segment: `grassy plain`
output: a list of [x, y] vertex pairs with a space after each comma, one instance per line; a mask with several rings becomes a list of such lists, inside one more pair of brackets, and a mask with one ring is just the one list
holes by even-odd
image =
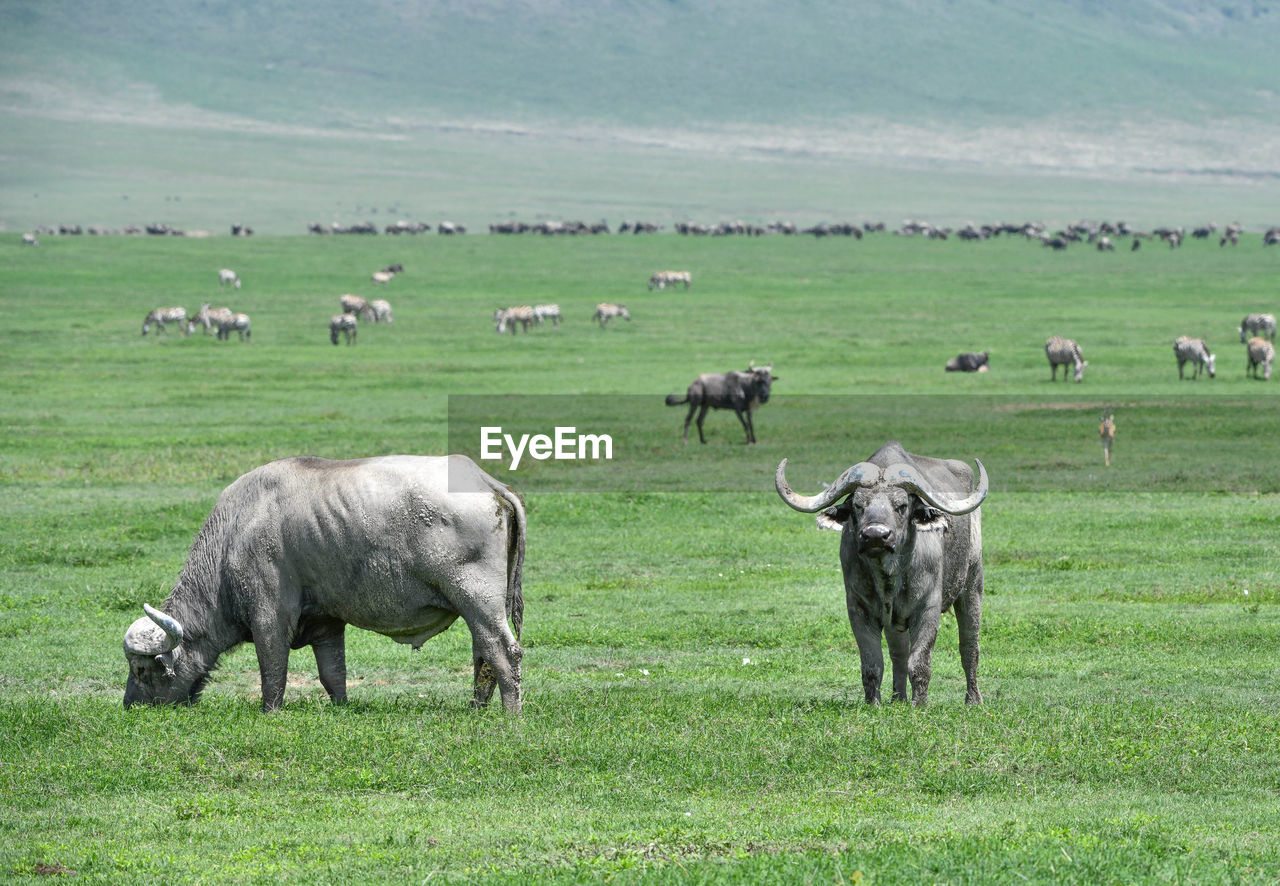
[[[1275, 473], [1276, 384], [1248, 381], [1234, 328], [1246, 311], [1275, 309], [1275, 253], [1250, 236], [1234, 251], [1202, 243], [1105, 255], [1084, 248], [1058, 254], [1015, 240], [933, 243], [884, 236], [863, 240], [690, 240], [672, 237], [491, 238], [44, 239], [37, 250], [3, 237], [0, 270], [0, 641], [0, 872], [21, 882], [74, 870], [76, 882], [583, 882], [1271, 882], [1280, 877], [1279, 498]], [[143, 603], [162, 601], [218, 491], [237, 475], [273, 457], [443, 452], [450, 442], [448, 395], [615, 395], [646, 414], [635, 426], [644, 460], [620, 460], [606, 492], [568, 493], [515, 474], [529, 509], [524, 716], [469, 710], [468, 633], [458, 625], [417, 652], [356, 630], [347, 642], [352, 703], [336, 709], [325, 702], [308, 651], [296, 652], [284, 710], [262, 716], [251, 647], [228, 654], [197, 708], [123, 712], [120, 637]], [[965, 709], [953, 621], [942, 625], [929, 708], [864, 707], [839, 581], [836, 538], [778, 502], [769, 478], [781, 457], [792, 457], [793, 485], [807, 492], [895, 435], [911, 450], [984, 460], [995, 488], [983, 510], [988, 595], [983, 629], [982, 708]], [[758, 418], [759, 446], [747, 448], [731, 415], [709, 416], [707, 447], [678, 443], [683, 412], [660, 403], [699, 373], [742, 366], [771, 359], [781, 380]], [[137, 334], [150, 307], [227, 302], [253, 316], [252, 344]], [[343, 291], [391, 299], [396, 324], [362, 329], [358, 346], [330, 346], [326, 326]], [[493, 334], [494, 306], [556, 300], [567, 322], [511, 338]], [[1050, 384], [1041, 344], [1053, 332], [1080, 339], [1090, 362], [1083, 385]], [[1169, 343], [1179, 333], [1205, 336], [1218, 353], [1217, 379], [1179, 382]], [[992, 350], [991, 374], [944, 375], [941, 364], [960, 349]], [[693, 289], [649, 294], [643, 282], [658, 267], [689, 267]], [[1116, 465], [1105, 472], [1095, 434], [1100, 409], [1117, 411]], [[626, 302], [635, 320], [600, 331], [588, 319], [595, 302]], [[376, 291], [368, 273], [399, 260], [407, 274]], [[217, 268], [236, 268], [245, 288], [218, 291]], [[661, 491], [664, 466], [696, 491]]]

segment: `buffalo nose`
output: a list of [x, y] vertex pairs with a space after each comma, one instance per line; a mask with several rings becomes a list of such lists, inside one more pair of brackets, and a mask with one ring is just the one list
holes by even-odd
[[864, 538], [868, 540], [877, 540], [882, 541], [888, 538], [891, 533], [889, 526], [881, 524], [870, 524], [863, 527], [861, 533]]

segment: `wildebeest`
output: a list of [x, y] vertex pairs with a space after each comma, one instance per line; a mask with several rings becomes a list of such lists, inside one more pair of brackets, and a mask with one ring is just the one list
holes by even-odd
[[507, 711], [520, 712], [520, 633], [523, 615], [522, 575], [526, 534], [525, 508], [518, 495], [463, 456], [430, 457], [395, 455], [346, 461], [307, 457], [286, 458], [254, 469], [226, 487], [196, 537], [186, 563], [164, 605], [132, 623], [123, 638], [129, 673], [123, 705], [196, 702], [221, 654], [245, 641], [254, 643], [260, 670], [263, 710], [270, 711], [282, 704], [290, 649], [312, 646], [322, 685], [335, 703], [346, 701], [345, 627], [350, 624], [417, 647], [461, 617], [471, 630], [475, 706], [487, 705], [496, 683]]
[[199, 311], [188, 320], [187, 334], [193, 333], [197, 325], [202, 326], [206, 336], [211, 330], [215, 330], [225, 321], [230, 320], [234, 313], [229, 307], [211, 308], [209, 303], [203, 303]]
[[1073, 340], [1058, 336], [1052, 336], [1045, 342], [1045, 351], [1051, 367], [1051, 380], [1056, 380], [1056, 370], [1059, 365], [1064, 366], [1064, 382], [1066, 378], [1065, 367], [1069, 365], [1074, 367], [1074, 378], [1076, 382], [1082, 382], [1083, 370], [1089, 363], [1083, 360], [1080, 345]]
[[1276, 321], [1274, 315], [1267, 313], [1255, 313], [1246, 316], [1238, 330], [1242, 344], [1247, 342], [1250, 336], [1255, 335], [1275, 341], [1276, 333]]
[[675, 406], [688, 402], [689, 408], [684, 424], [683, 441], [687, 444], [689, 425], [695, 411], [699, 412], [696, 423], [701, 444], [707, 443], [703, 434], [703, 423], [708, 409], [733, 409], [745, 431], [747, 444], [756, 444], [752, 414], [759, 406], [768, 402], [772, 383], [778, 379], [771, 373], [772, 365], [757, 368], [752, 361], [747, 371], [733, 371], [726, 373], [709, 373], [698, 376], [689, 386], [683, 399], [676, 393], [669, 394], [665, 399], [666, 406]]
[[1261, 367], [1263, 380], [1269, 380], [1275, 355], [1275, 349], [1273, 343], [1261, 337], [1256, 337], [1249, 340], [1247, 344], [1247, 365], [1246, 376], [1257, 379], [1259, 367]]
[[352, 345], [356, 343], [358, 332], [358, 323], [356, 315], [344, 313], [339, 315], [334, 315], [331, 319], [329, 325], [330, 336], [332, 344], [338, 345], [340, 335], [344, 337], [347, 344]]
[[241, 288], [241, 281], [235, 271], [228, 269], [219, 269], [219, 285], [221, 286], [229, 284], [234, 286], [237, 290]]
[[362, 297], [351, 294], [345, 294], [340, 297], [340, 304], [342, 313], [348, 313], [355, 314], [363, 319], [368, 320], [374, 319], [372, 309], [368, 301]]
[[1109, 414], [1104, 412], [1102, 415], [1099, 429], [1101, 441], [1104, 453], [1104, 462], [1105, 466], [1109, 466], [1111, 458], [1111, 453], [1116, 431], [1116, 426], [1114, 420], [1114, 413]]
[[1193, 364], [1193, 380], [1198, 379], [1203, 369], [1207, 372], [1210, 378], [1215, 378], [1215, 357], [1209, 350], [1204, 339], [1181, 336], [1173, 342], [1173, 348], [1178, 365], [1179, 379], [1183, 379], [1183, 372], [1184, 366], [1188, 361]]
[[237, 333], [241, 342], [251, 339], [250, 317], [243, 313], [233, 313], [230, 317], [224, 318], [218, 322], [218, 330], [215, 337], [220, 340], [228, 340], [232, 331]]
[[381, 299], [369, 300], [369, 309], [372, 314], [374, 323], [385, 322], [390, 325], [393, 321], [391, 305], [388, 301]]
[[957, 371], [968, 372], [989, 372], [989, 352], [984, 352], [978, 353], [961, 353], [947, 362], [945, 370], [949, 372]]
[[888, 442], [865, 461], [852, 466], [817, 496], [795, 494], [785, 479], [785, 458], [776, 470], [775, 487], [786, 504], [805, 513], [822, 512], [843, 525], [840, 553], [849, 619], [860, 652], [862, 681], [866, 703], [879, 703], [883, 672], [882, 635], [887, 639], [893, 671], [893, 700], [907, 700], [906, 685], [910, 679], [912, 704], [925, 705], [931, 674], [931, 658], [942, 613], [954, 606], [968, 705], [981, 703], [977, 675], [983, 583], [980, 506], [989, 491], [988, 478], [980, 460], [976, 482], [971, 468], [962, 461], [933, 458], [906, 453], [898, 442]]
[[172, 323], [180, 325], [186, 334], [190, 333], [187, 323], [187, 314], [185, 309], [181, 307], [167, 307], [154, 309], [147, 315], [141, 328], [141, 334], [145, 336], [149, 331], [151, 326], [155, 324], [157, 331], [167, 333], [166, 324]]
[[599, 324], [602, 329], [606, 326], [610, 319], [617, 318], [622, 318], [629, 322], [631, 318], [626, 306], [609, 303], [599, 303], [596, 307], [593, 317]]

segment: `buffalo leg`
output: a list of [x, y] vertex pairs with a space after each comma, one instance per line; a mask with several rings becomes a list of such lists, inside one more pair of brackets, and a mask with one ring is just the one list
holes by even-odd
[[883, 676], [884, 666], [881, 644], [882, 633], [880, 622], [868, 620], [862, 612], [851, 608], [850, 613], [851, 626], [859, 649], [861, 664], [861, 672], [865, 701], [869, 704], [876, 704], [880, 702], [880, 687]]
[[336, 629], [322, 638], [315, 639], [312, 644], [322, 685], [334, 703], [345, 703], [347, 699], [345, 656], [345, 638], [344, 634], [345, 624], [339, 623]]
[[905, 626], [891, 625], [885, 633], [891, 661], [893, 690], [892, 701], [907, 701], [907, 681], [909, 669], [910, 649], [910, 638]]
[[982, 590], [980, 585], [957, 599], [952, 605], [958, 624], [960, 655], [966, 681], [966, 704], [981, 704], [982, 700], [977, 683], [977, 674], [979, 658], [979, 629], [981, 616]]
[[912, 691], [911, 701], [914, 706], [924, 706], [927, 701], [928, 688], [931, 678], [931, 661], [938, 630], [940, 614], [937, 609], [932, 609], [908, 626], [910, 649], [906, 664]]
[[703, 445], [706, 443], [703, 431], [703, 423], [709, 408], [709, 404], [704, 403], [700, 409], [697, 418], [696, 423], [700, 441]]
[[285, 639], [287, 635], [269, 629], [265, 631], [255, 631], [253, 640], [260, 670], [263, 710], [267, 712], [274, 710], [282, 704], [287, 678], [289, 647]]

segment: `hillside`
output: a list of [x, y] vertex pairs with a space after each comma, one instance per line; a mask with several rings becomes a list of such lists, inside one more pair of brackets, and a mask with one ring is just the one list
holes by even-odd
[[[741, 0], [646, 1], [585, 4], [559, 0], [451, 0], [422, 4], [390, 0], [140, 3], [122, 5], [100, 0], [11, 0], [0, 7], [0, 149], [44, 194], [65, 185], [67, 167], [84, 177], [79, 157], [50, 158], [64, 140], [96, 145], [126, 167], [115, 179], [170, 166], [193, 131], [287, 139], [271, 153], [299, 156], [357, 134], [378, 138], [391, 168], [430, 153], [445, 180], [493, 173], [503, 154], [537, 155], [550, 163], [589, 144], [597, 154], [634, 151], [882, 165], [1006, 168], [1093, 173], [1192, 174], [1273, 180], [1280, 176], [1273, 154], [1280, 101], [1274, 82], [1274, 47], [1280, 44], [1280, 2], [1021, 0], [923, 0], [893, 4], [823, 0], [794, 4]], [[454, 150], [474, 159], [470, 169], [447, 159]], [[475, 136], [464, 148], [447, 143], [457, 132]], [[731, 214], [752, 211], [746, 205], [716, 207]], [[204, 174], [229, 177], [221, 162]]]

